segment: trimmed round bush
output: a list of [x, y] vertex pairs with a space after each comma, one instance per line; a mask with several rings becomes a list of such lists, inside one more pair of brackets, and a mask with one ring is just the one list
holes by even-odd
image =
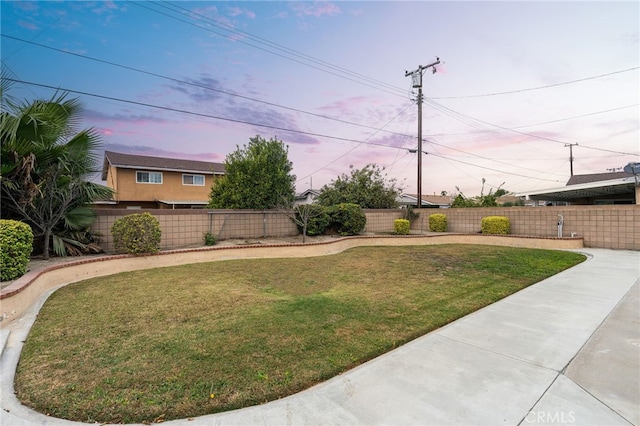
[[488, 216], [481, 219], [481, 230], [483, 234], [510, 234], [510, 222], [509, 218], [501, 216]]
[[394, 233], [398, 235], [408, 235], [410, 232], [410, 221], [406, 219], [395, 219], [394, 222]]
[[131, 254], [154, 253], [159, 252], [161, 237], [161, 233], [159, 221], [154, 216], [147, 212], [128, 215], [116, 220], [111, 228], [116, 252], [123, 252]]
[[431, 232], [446, 232], [448, 228], [447, 220], [447, 216], [444, 214], [438, 213], [436, 214], [431, 214], [428, 219], [429, 224], [429, 228]]
[[8, 281], [17, 278], [25, 274], [31, 252], [32, 252], [34, 236], [30, 226], [22, 222], [13, 220], [3, 220], [0, 220], [0, 281]]
[[331, 222], [330, 226], [335, 227], [338, 233], [343, 236], [355, 235], [363, 231], [366, 225], [366, 216], [362, 209], [359, 205], [350, 203], [343, 203], [329, 207], [329, 214]]

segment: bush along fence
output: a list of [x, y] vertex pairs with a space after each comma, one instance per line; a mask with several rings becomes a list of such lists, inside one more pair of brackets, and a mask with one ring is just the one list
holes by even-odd
[[488, 216], [482, 218], [481, 223], [481, 232], [484, 234], [510, 234], [510, 223], [509, 218], [502, 216]]
[[[640, 250], [640, 206], [630, 205], [611, 205], [606, 206], [522, 207], [496, 208], [415, 209], [419, 216], [410, 220], [410, 234], [426, 234], [432, 232], [429, 222], [430, 215], [442, 214], [446, 223], [446, 232], [476, 234], [482, 232], [482, 218], [492, 216], [501, 216], [509, 219], [510, 235], [556, 238], [558, 234], [558, 214], [564, 217], [563, 237], [583, 237], [585, 247]], [[297, 226], [291, 218], [291, 211], [202, 210], [159, 210], [148, 210], [159, 222], [162, 235], [161, 250], [189, 247], [204, 246], [203, 236], [209, 233], [215, 240], [240, 239], [279, 238], [301, 236]], [[364, 210], [366, 222], [363, 234], [392, 234], [396, 232], [394, 225], [396, 219], [405, 219], [406, 209], [390, 209], [386, 210]], [[102, 235], [102, 248], [109, 253], [116, 252], [110, 230], [116, 220], [133, 212], [129, 210], [95, 209], [98, 217], [92, 228]]]
[[32, 230], [29, 225], [18, 221], [0, 219], [0, 277], [2, 281], [7, 281], [24, 275], [28, 264], [34, 238]]

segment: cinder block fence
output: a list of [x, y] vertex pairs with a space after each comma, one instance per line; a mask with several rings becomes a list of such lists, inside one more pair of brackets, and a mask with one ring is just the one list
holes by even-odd
[[[482, 218], [488, 216], [505, 216], [510, 219], [512, 235], [543, 237], [557, 237], [559, 215], [563, 216], [563, 236], [568, 237], [573, 234], [584, 239], [584, 247], [640, 250], [640, 205], [610, 205], [603, 206], [524, 207], [492, 208], [432, 209], [415, 210], [420, 216], [410, 224], [412, 233], [429, 233], [428, 216], [434, 213], [441, 213], [447, 216], [448, 232], [474, 234], [479, 232]], [[162, 250], [203, 245], [203, 234], [210, 233], [220, 240], [238, 238], [247, 239], [289, 237], [298, 235], [297, 227], [291, 219], [291, 212], [271, 210], [259, 211], [233, 210], [159, 210], [146, 210], [158, 218], [162, 231], [162, 241], [161, 246]], [[365, 210], [367, 218], [366, 233], [392, 233], [394, 220], [403, 217], [403, 209]], [[95, 209], [99, 217], [92, 228], [101, 233], [103, 239], [102, 246], [108, 253], [114, 251], [110, 229], [116, 219], [138, 211], [114, 209]]]

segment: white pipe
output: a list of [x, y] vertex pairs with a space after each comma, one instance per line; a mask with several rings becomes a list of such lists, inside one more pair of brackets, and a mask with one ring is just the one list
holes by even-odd
[[563, 236], [563, 222], [564, 222], [562, 214], [557, 216], [560, 218], [557, 224], [558, 228], [558, 238], [562, 238]]

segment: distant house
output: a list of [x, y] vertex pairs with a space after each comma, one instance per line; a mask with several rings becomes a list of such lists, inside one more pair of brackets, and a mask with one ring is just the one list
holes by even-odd
[[612, 173], [605, 173], [578, 175], [572, 176], [564, 187], [554, 188], [537, 191], [524, 192], [517, 194], [533, 201], [535, 205], [555, 205], [559, 204], [584, 205], [629, 204], [640, 204], [640, 189], [633, 174], [622, 172], [614, 172]]
[[[447, 195], [424, 195], [423, 193], [422, 198], [421, 208], [449, 208], [452, 202], [452, 197]], [[410, 205], [415, 207], [418, 205], [417, 198], [418, 200], [417, 194], [409, 194], [403, 193], [396, 199], [401, 207], [405, 207]]]
[[307, 190], [295, 196], [294, 205], [311, 204], [315, 201], [320, 194], [320, 191], [315, 189], [307, 189]]
[[225, 174], [224, 164], [198, 161], [135, 155], [106, 151], [102, 171], [102, 180], [106, 181], [106, 185], [114, 190], [113, 199], [99, 204], [116, 208], [134, 209], [149, 208], [203, 208], [208, 204], [210, 191], [215, 179]]

